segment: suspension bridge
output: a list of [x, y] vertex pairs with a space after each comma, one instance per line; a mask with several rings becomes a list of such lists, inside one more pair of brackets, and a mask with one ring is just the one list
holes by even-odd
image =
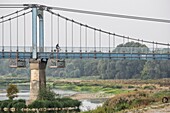
[[[0, 43], [0, 59], [9, 59], [9, 67], [22, 68], [26, 67], [26, 61], [29, 60], [31, 73], [30, 90], [30, 101], [35, 100], [37, 97], [39, 88], [44, 87], [46, 83], [45, 70], [47, 62], [49, 62], [49, 67], [54, 68], [64, 68], [65, 64], [65, 59], [86, 59], [91, 58], [98, 59], [105, 58], [103, 59], [122, 60], [170, 60], [170, 44], [140, 39], [122, 35], [116, 33], [103, 30], [74, 20], [65, 16], [56, 13], [56, 10], [59, 10], [72, 12], [89, 14], [107, 16], [121, 18], [142, 20], [147, 21], [160, 22], [169, 24], [170, 20], [157, 19], [151, 18], [139, 17], [123, 15], [111, 14], [104, 13], [63, 8], [55, 7], [51, 7], [43, 5], [33, 4], [1, 4], [0, 9], [5, 8], [17, 8], [17, 11], [4, 15], [0, 17]], [[149, 45], [149, 47], [145, 46], [125, 47], [116, 47], [117, 43], [124, 44], [129, 42], [133, 42], [140, 43], [143, 45]], [[48, 21], [50, 30], [50, 36], [44, 38], [44, 33], [46, 33], [44, 25], [44, 21]], [[45, 20], [44, 18], [44, 13], [48, 13], [51, 19]], [[119, 42], [115, 41], [119, 38]], [[45, 45], [46, 41], [48, 43]]]

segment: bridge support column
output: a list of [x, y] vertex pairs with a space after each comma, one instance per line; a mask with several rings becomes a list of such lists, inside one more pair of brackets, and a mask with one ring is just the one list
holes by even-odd
[[39, 60], [30, 60], [30, 71], [31, 71], [30, 75], [31, 73], [30, 78], [30, 99], [28, 103], [28, 104], [32, 102], [37, 99], [39, 90], [42, 88], [45, 88], [46, 86], [46, 77], [45, 72], [47, 61], [43, 61], [38, 59]]

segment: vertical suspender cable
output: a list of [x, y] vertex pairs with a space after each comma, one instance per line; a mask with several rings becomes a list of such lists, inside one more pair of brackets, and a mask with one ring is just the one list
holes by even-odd
[[18, 11], [17, 13], [17, 53], [18, 51]]
[[85, 41], [86, 53], [87, 51], [87, 26], [86, 24], [85, 31]]
[[156, 49], [155, 49], [157, 53], [158, 45], [156, 41]]
[[100, 53], [101, 51], [101, 30], [99, 30], [99, 43]]
[[82, 25], [80, 23], [80, 52], [82, 52], [82, 51], [81, 48], [82, 50], [81, 45], [81, 27]]
[[[137, 49], [138, 53], [142, 52], [141, 51], [140, 44], [140, 40], [138, 38], [138, 45]], [[139, 54], [138, 54], [138, 55], [139, 55]]]
[[53, 14], [51, 12], [51, 52], [53, 52]]
[[168, 42], [167, 46], [168, 44], [168, 54], [170, 52], [169, 49], [170, 44]]
[[115, 49], [115, 34], [113, 34], [113, 49]]
[[[10, 54], [11, 54], [12, 50], [12, 46], [11, 48], [12, 44], [12, 42], [11, 35], [12, 37], [11, 31], [12, 33], [11, 28], [11, 17], [10, 19]], [[11, 55], [10, 55], [10, 56], [11, 56]]]
[[[25, 12], [24, 14], [24, 62], [25, 60], [25, 55], [26, 49], [25, 51], [26, 47], [25, 49], [26, 43], [26, 23], [25, 18], [26, 20], [25, 16]], [[26, 67], [26, 64], [25, 65]]]
[[96, 29], [94, 29], [94, 52], [96, 52]]
[[154, 40], [153, 43], [153, 54], [154, 52], [154, 48], [155, 50], [154, 45]]
[[58, 25], [57, 27], [58, 27], [57, 30], [58, 28], [58, 46], [59, 44], [59, 15], [58, 13], [58, 19], [57, 17]]
[[72, 21], [72, 53], [73, 51], [73, 19]]
[[65, 25], [65, 39], [66, 37], [65, 43], [66, 47], [65, 52], [67, 52], [67, 20], [66, 18]]
[[123, 35], [123, 46], [125, 43], [125, 37]]
[[110, 52], [110, 32], [109, 34], [109, 54]]
[[[3, 21], [2, 23], [2, 53], [4, 50], [4, 23]], [[3, 20], [3, 18], [2, 16], [2, 22]]]

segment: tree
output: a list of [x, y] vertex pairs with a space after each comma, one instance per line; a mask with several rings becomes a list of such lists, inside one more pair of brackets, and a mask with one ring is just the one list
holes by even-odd
[[7, 97], [11, 100], [12, 100], [19, 95], [16, 94], [19, 92], [19, 91], [16, 85], [12, 84], [9, 84], [7, 90]]

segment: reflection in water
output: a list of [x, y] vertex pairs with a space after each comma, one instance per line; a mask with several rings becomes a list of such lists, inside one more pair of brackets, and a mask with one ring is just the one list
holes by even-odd
[[86, 111], [95, 109], [99, 106], [102, 106], [102, 103], [92, 103], [91, 101], [87, 100], [82, 100], [82, 105], [80, 107], [81, 112], [82, 111]]
[[[105, 100], [100, 101], [102, 100], [93, 101], [95, 100], [80, 100], [82, 101], [82, 105], [80, 106], [80, 110], [83, 111], [91, 110], [97, 108], [95, 107], [101, 106], [104, 101]], [[64, 96], [68, 96], [78, 93], [76, 92], [67, 90], [63, 90], [53, 89], [54, 92], [62, 96], [62, 97]], [[23, 99], [28, 100], [29, 98], [29, 90], [23, 90], [23, 89], [18, 93], [18, 97], [14, 99]], [[4, 100], [9, 99], [6, 97], [6, 93], [4, 92], [0, 92], [0, 100]], [[51, 113], [56, 113], [56, 112], [48, 112]], [[34, 113], [38, 113], [36, 112], [31, 112]], [[61, 113], [65, 113], [63, 112], [62, 112]], [[46, 111], [45, 113], [47, 113]], [[58, 112], [57, 113], [60, 113]]]

